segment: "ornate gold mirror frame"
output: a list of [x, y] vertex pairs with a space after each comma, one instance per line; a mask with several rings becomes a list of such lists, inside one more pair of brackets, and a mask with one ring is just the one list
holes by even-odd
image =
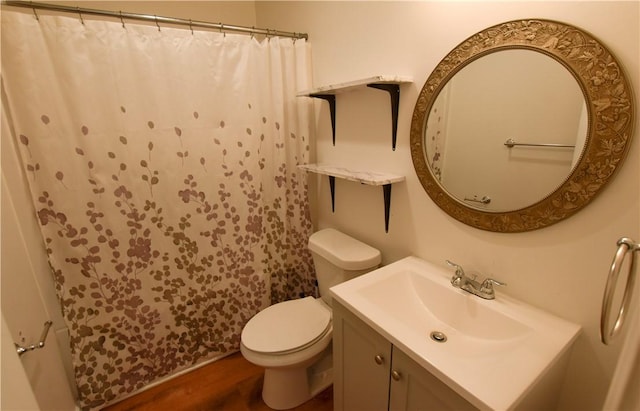
[[[635, 111], [632, 90], [621, 65], [606, 47], [591, 35], [578, 28], [555, 21], [533, 19], [512, 21], [493, 26], [472, 36], [453, 49], [437, 66], [427, 80], [420, 93], [414, 109], [410, 131], [410, 147], [415, 170], [426, 192], [439, 207], [451, 216], [468, 225], [485, 230], [499, 232], [520, 232], [533, 230], [549, 226], [571, 216], [590, 203], [611, 179], [622, 163], [629, 149], [633, 131]], [[565, 181], [547, 197], [534, 204], [517, 210], [504, 212], [490, 212], [469, 207], [453, 197], [442, 187], [431, 171], [426, 159], [425, 129], [427, 117], [438, 94], [452, 76], [470, 63], [487, 54], [506, 49], [528, 49], [548, 55], [566, 67], [577, 80], [584, 93], [588, 112], [588, 131], [585, 145], [581, 158]]]

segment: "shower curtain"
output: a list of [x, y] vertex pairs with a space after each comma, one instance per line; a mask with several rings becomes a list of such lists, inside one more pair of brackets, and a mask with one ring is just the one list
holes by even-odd
[[308, 161], [309, 103], [296, 97], [296, 90], [309, 88], [309, 50], [305, 41], [280, 38], [258, 39], [248, 36], [111, 21], [82, 20], [79, 16], [50, 16], [40, 13], [2, 11], [2, 106], [11, 136], [3, 135], [2, 140], [14, 138], [24, 169], [70, 338], [74, 370], [82, 408], [93, 408], [133, 392], [155, 380], [238, 349], [241, 330], [250, 317], [270, 303], [315, 293], [314, 272], [306, 244], [311, 228], [305, 176], [295, 166]]

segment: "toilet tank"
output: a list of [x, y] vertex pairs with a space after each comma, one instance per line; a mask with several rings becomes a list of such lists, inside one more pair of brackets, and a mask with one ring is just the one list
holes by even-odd
[[312, 254], [319, 288], [320, 295], [326, 303], [331, 304], [331, 295], [329, 289], [333, 286], [356, 277], [377, 268], [382, 260], [380, 251], [335, 229], [328, 228], [315, 232], [310, 236], [308, 247]]

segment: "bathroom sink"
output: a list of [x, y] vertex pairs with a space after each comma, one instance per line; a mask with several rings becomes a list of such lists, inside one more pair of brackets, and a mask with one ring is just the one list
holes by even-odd
[[450, 282], [453, 271], [414, 257], [408, 257], [332, 288], [333, 297], [426, 369], [479, 409], [497, 410], [514, 409], [541, 378], [568, 350], [579, 333], [580, 327], [576, 325], [502, 294], [498, 294], [494, 300], [485, 300], [452, 286]]

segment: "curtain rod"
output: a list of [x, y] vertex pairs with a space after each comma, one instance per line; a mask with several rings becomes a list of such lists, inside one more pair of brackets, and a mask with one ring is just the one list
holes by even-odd
[[124, 19], [155, 22], [159, 28], [159, 23], [189, 26], [190, 28], [197, 27], [213, 29], [224, 31], [244, 33], [253, 35], [258, 34], [260, 35], [286, 37], [297, 39], [308, 39], [307, 33], [300, 33], [233, 25], [229, 25], [221, 23], [216, 23], [171, 17], [167, 17], [118, 11], [120, 12], [104, 10], [75, 7], [46, 3], [28, 1], [6, 0], [2, 0], [2, 5], [30, 8], [34, 10], [38, 9], [79, 14], [82, 18], [82, 14], [91, 15], [106, 16], [120, 19], [124, 23]]

